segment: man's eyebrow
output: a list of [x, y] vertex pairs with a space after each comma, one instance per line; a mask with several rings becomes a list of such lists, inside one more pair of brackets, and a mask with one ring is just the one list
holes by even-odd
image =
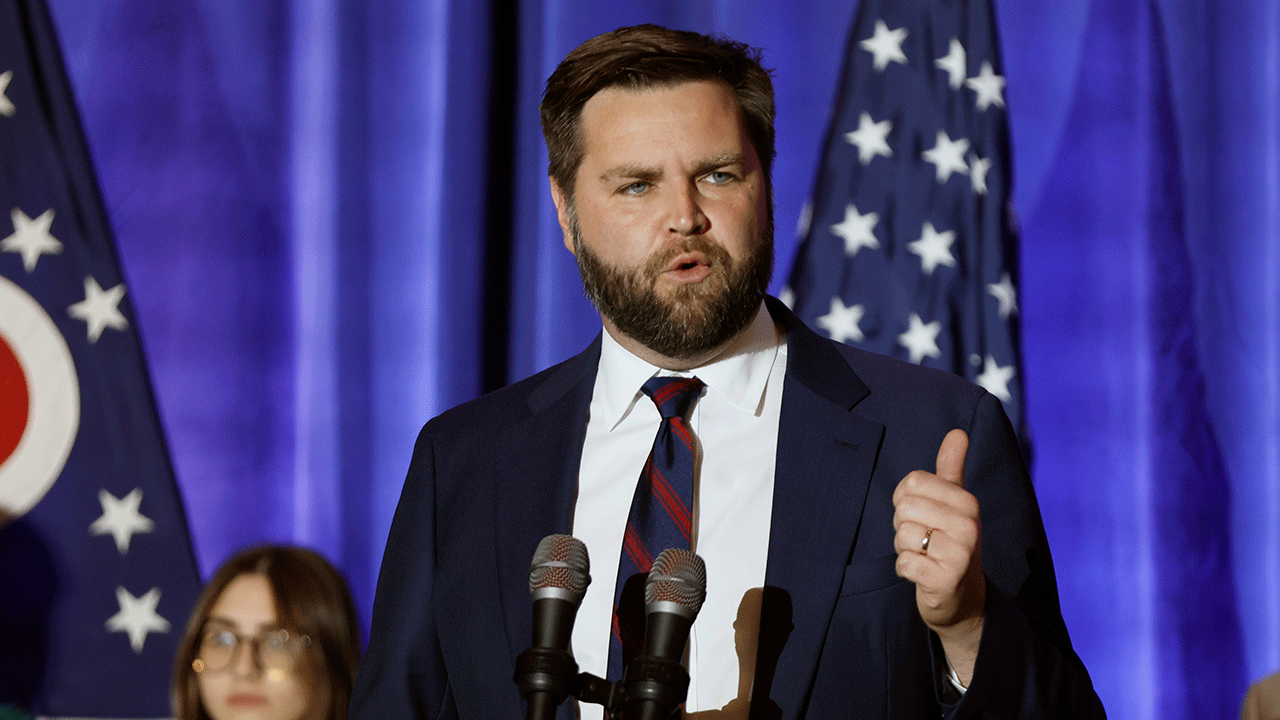
[[695, 165], [695, 174], [701, 174], [730, 165], [739, 164], [745, 164], [746, 160], [746, 154], [740, 151], [730, 151], [704, 159]]
[[[613, 181], [621, 179], [632, 179], [650, 181], [661, 179], [663, 172], [658, 169], [635, 164], [629, 164], [613, 167], [603, 172], [599, 178], [604, 181]], [[695, 163], [693, 175], [697, 176], [731, 165], [746, 163], [746, 153], [739, 151], [730, 151], [710, 156]]]
[[662, 174], [661, 170], [635, 164], [629, 164], [609, 168], [601, 174], [600, 179], [606, 181], [612, 181], [622, 179], [632, 179], [652, 181], [660, 178]]

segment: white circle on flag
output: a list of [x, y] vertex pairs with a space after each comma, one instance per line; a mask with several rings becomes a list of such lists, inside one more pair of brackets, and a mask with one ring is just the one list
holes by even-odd
[[26, 422], [15, 449], [6, 459], [0, 459], [0, 514], [11, 518], [23, 515], [43, 497], [58, 478], [69, 455], [78, 431], [80, 415], [80, 398], [76, 369], [65, 339], [44, 309], [26, 292], [5, 278], [0, 276], [0, 339], [15, 355], [25, 380], [28, 402]]

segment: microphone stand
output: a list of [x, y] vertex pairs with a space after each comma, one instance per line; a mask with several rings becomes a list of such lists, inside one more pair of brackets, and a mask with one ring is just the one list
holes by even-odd
[[678, 709], [685, 701], [690, 680], [688, 672], [680, 662], [666, 658], [646, 655], [635, 658], [626, 669], [622, 680], [614, 682], [583, 672], [577, 676], [576, 687], [572, 693], [579, 701], [604, 706], [606, 720], [664, 720], [677, 716]]
[[623, 717], [621, 713], [625, 700], [625, 693], [622, 682], [612, 682], [589, 673], [583, 672], [578, 675], [578, 687], [574, 695], [581, 702], [602, 705], [605, 710], [604, 716], [606, 720], [618, 720]]
[[540, 647], [531, 647], [517, 657], [514, 680], [527, 703], [527, 719], [554, 718], [556, 708], [567, 698], [578, 693], [578, 667], [571, 653], [564, 650], [556, 650]]
[[681, 662], [669, 658], [652, 655], [643, 655], [634, 659], [624, 672], [624, 700], [627, 720], [662, 720], [678, 716], [678, 709], [686, 699], [691, 676]]

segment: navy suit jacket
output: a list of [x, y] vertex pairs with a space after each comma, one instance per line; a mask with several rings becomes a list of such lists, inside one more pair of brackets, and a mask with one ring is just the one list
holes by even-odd
[[[756, 718], [938, 718], [944, 711], [951, 717], [1103, 717], [1102, 708], [1066, 635], [1041, 517], [1015, 436], [996, 398], [955, 376], [858, 350], [817, 336], [772, 297], [768, 309], [789, 337], [778, 443], [770, 541], [751, 717]], [[584, 352], [530, 378], [448, 411], [427, 423], [419, 437], [387, 544], [377, 588], [370, 641], [352, 702], [352, 720], [417, 717], [483, 719], [524, 717], [524, 706], [512, 679], [516, 656], [531, 643], [531, 607], [526, 574], [535, 548], [544, 535], [570, 532], [581, 452], [600, 351], [599, 337]], [[913, 585], [895, 574], [892, 494], [899, 481], [913, 469], [933, 470], [941, 438], [955, 426], [970, 433], [965, 486], [979, 499], [983, 524], [983, 559], [989, 589], [982, 643], [970, 688], [958, 705], [944, 708], [939, 701], [938, 642], [918, 616]]]

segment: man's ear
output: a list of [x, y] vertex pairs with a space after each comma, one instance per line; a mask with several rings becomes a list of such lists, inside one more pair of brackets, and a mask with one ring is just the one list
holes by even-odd
[[565, 247], [572, 253], [575, 252], [573, 237], [569, 215], [568, 201], [565, 195], [554, 178], [549, 178], [549, 182], [552, 198], [557, 210], [558, 221], [563, 233]]

